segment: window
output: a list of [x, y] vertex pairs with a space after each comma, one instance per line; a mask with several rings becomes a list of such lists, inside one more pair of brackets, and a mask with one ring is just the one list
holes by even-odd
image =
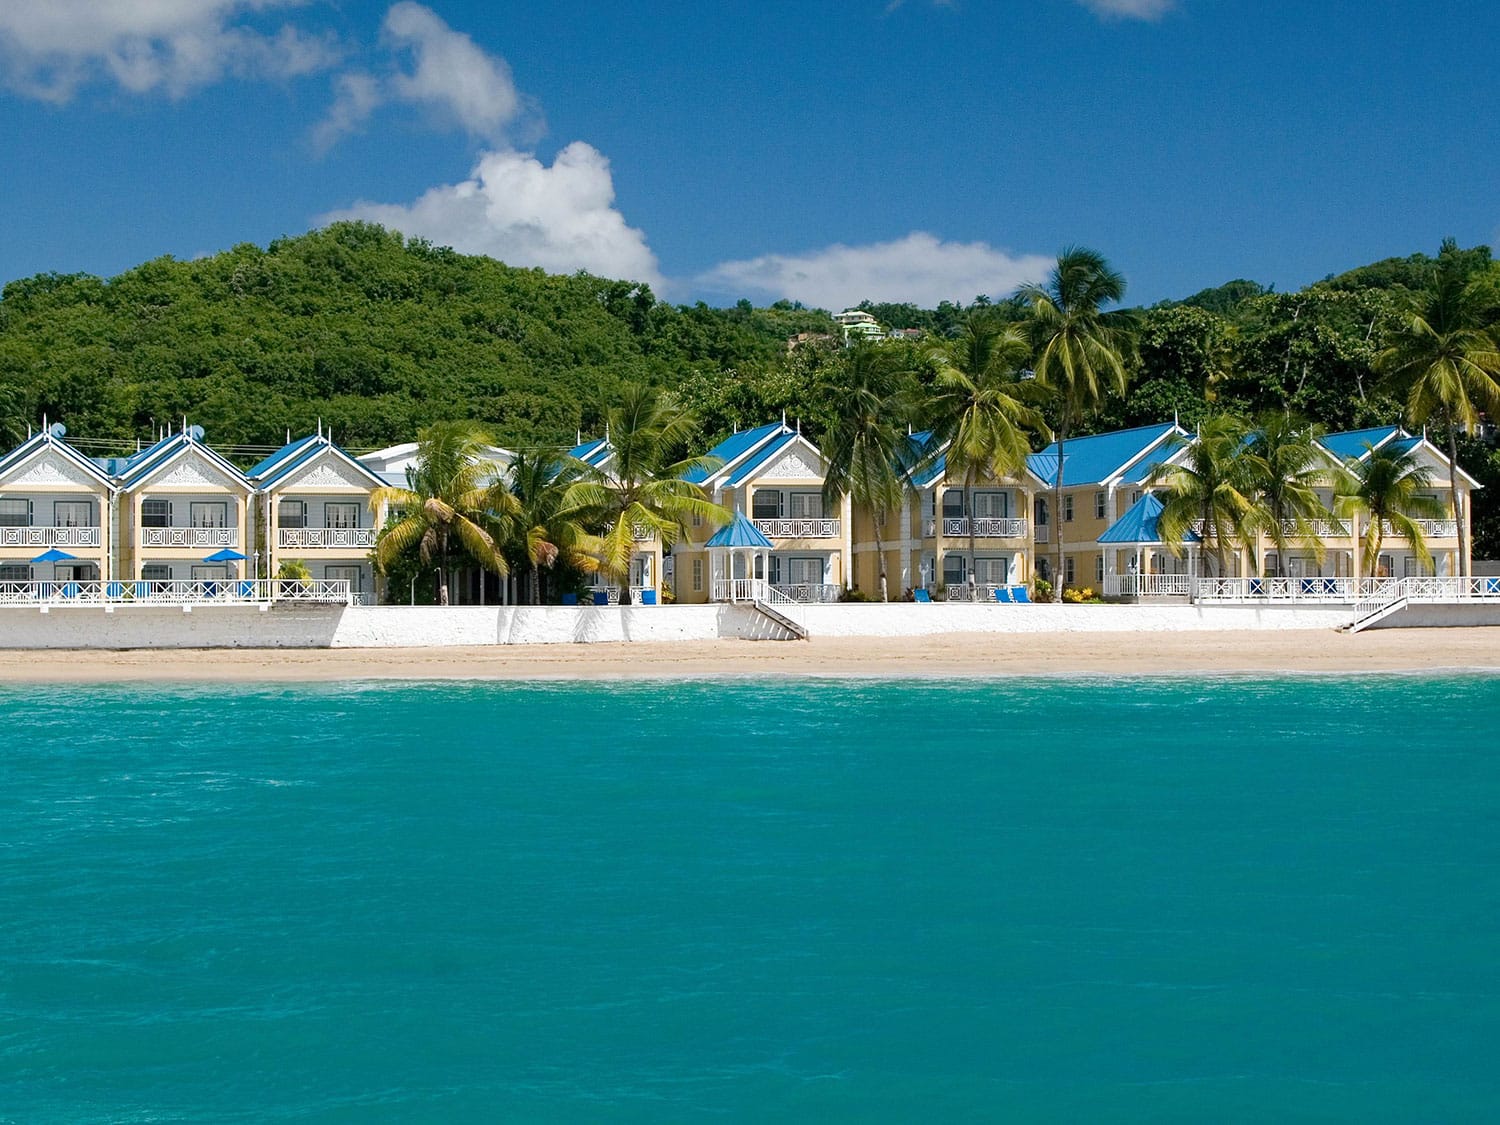
[[144, 499], [141, 505], [141, 526], [148, 528], [163, 528], [171, 526], [171, 501], [159, 499]]
[[1104, 578], [1104, 556], [1101, 554], [1095, 558], [1095, 582], [1102, 585]]
[[700, 557], [695, 557], [692, 561], [692, 588], [694, 592], [701, 593], [704, 587], [704, 560]]
[[149, 581], [171, 581], [171, 567], [167, 564], [146, 564], [141, 569], [142, 580]]
[[1376, 577], [1393, 577], [1393, 557], [1388, 554], [1381, 554], [1377, 559]]
[[352, 592], [360, 592], [362, 588], [362, 568], [358, 566], [340, 565], [325, 566], [325, 579], [332, 581], [348, 581]]
[[1049, 559], [1043, 557], [1037, 559], [1035, 566], [1037, 575], [1041, 580], [1051, 582], [1051, 563]]
[[964, 514], [964, 492], [960, 489], [944, 491], [942, 508], [944, 518], [961, 518]]
[[1131, 496], [1131, 501], [1132, 505], [1139, 502], [1142, 498], [1144, 494], [1142, 490], [1137, 489], [1132, 491]]
[[279, 527], [293, 529], [302, 529], [306, 527], [306, 506], [304, 501], [292, 499], [283, 499], [278, 502], [277, 519]]
[[63, 527], [94, 527], [94, 504], [89, 500], [78, 501], [54, 501], [54, 526]]
[[13, 563], [0, 563], [0, 583], [7, 582], [31, 582], [31, 567], [27, 564]]
[[691, 526], [695, 528], [701, 528], [702, 524], [702, 517], [700, 513], [696, 512], [691, 516]]
[[776, 519], [781, 517], [781, 493], [777, 490], [758, 490], [753, 494], [752, 507], [752, 519]]
[[1035, 524], [1039, 527], [1046, 527], [1049, 523], [1049, 508], [1047, 500], [1041, 497], [1037, 497], [1034, 503], [1034, 518]]
[[806, 493], [799, 492], [790, 494], [790, 517], [795, 518], [821, 518], [823, 514], [822, 498], [820, 493]]
[[822, 584], [824, 574], [824, 566], [822, 558], [813, 557], [809, 558], [792, 558], [788, 560], [788, 569], [789, 581], [793, 584]]
[[999, 519], [1008, 518], [1010, 496], [1008, 492], [1003, 491], [975, 492], [974, 499], [974, 514], [976, 518], [985, 519], [990, 518]]
[[1095, 520], [1102, 520], [1106, 518], [1107, 503], [1107, 495], [1105, 491], [1097, 491], [1094, 498], [1095, 516]]
[[0, 526], [11, 527], [25, 527], [31, 525], [31, 501], [24, 499], [0, 499]]
[[1074, 584], [1076, 579], [1076, 572], [1075, 557], [1070, 555], [1065, 557], [1064, 564], [1064, 584], [1069, 586]]
[[190, 502], [190, 526], [194, 528], [227, 528], [227, 502], [200, 502]]
[[228, 567], [221, 565], [195, 565], [190, 569], [193, 581], [218, 580], [228, 578]]
[[967, 581], [967, 573], [964, 556], [955, 554], [944, 555], [943, 566], [943, 580], [945, 584], [959, 584]]
[[358, 528], [360, 524], [360, 505], [356, 502], [332, 502], [324, 504], [325, 527], [331, 529], [351, 529]]
[[1063, 507], [1063, 518], [1064, 522], [1072, 522], [1074, 517], [1074, 506], [1073, 502], [1074, 498], [1071, 494], [1063, 495], [1062, 501]]
[[977, 583], [1000, 585], [1008, 584], [1009, 578], [1009, 567], [1010, 561], [1007, 556], [997, 558], [975, 558], [975, 574]]

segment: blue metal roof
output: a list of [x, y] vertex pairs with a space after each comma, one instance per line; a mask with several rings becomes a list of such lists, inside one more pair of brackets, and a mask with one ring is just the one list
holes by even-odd
[[253, 480], [264, 476], [289, 457], [312, 444], [320, 441], [319, 435], [314, 434], [290, 442], [249, 469], [246, 475]]
[[774, 544], [741, 512], [736, 512], [732, 521], [713, 535], [707, 542], [706, 546], [710, 548], [745, 548], [770, 549]]
[[792, 432], [782, 423], [778, 422], [735, 433], [718, 443], [705, 456], [718, 463], [712, 467], [696, 467], [685, 474], [683, 479], [696, 484], [703, 484], [720, 471], [737, 468], [736, 462], [763, 442], [782, 432]]
[[194, 426], [189, 432], [170, 435], [128, 461], [125, 470], [119, 474], [118, 484], [125, 488], [131, 487], [188, 449], [196, 449], [229, 477], [243, 483], [248, 490], [254, 488], [238, 468], [200, 441], [201, 430]]
[[608, 439], [600, 438], [586, 441], [574, 446], [568, 452], [568, 456], [597, 468], [611, 451]]
[[[1134, 460], [1176, 429], [1174, 424], [1167, 423], [1069, 439], [1065, 445], [1062, 485], [1068, 487], [1101, 483], [1113, 477]], [[1028, 468], [1050, 486], [1055, 482], [1058, 470], [1057, 443], [1053, 443], [1028, 459]]]
[[726, 482], [727, 486], [738, 486], [751, 476], [759, 469], [767, 465], [775, 456], [798, 440], [799, 435], [791, 432], [787, 432], [766, 443], [743, 460]]
[[1323, 447], [1341, 460], [1363, 457], [1367, 452], [1366, 446], [1377, 447], [1402, 431], [1396, 426], [1386, 426], [1326, 435], [1320, 440]]
[[[1162, 543], [1158, 523], [1163, 507], [1161, 501], [1153, 494], [1147, 493], [1105, 531], [1098, 539], [1099, 544], [1133, 545]], [[1197, 533], [1189, 529], [1183, 534], [1182, 543], [1197, 543], [1201, 541]]]

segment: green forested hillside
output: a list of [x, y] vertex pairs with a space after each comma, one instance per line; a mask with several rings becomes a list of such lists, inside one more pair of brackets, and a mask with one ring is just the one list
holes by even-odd
[[[13, 439], [46, 413], [83, 441], [134, 441], [185, 415], [205, 427], [215, 445], [267, 446], [322, 419], [342, 443], [358, 449], [411, 438], [427, 422], [464, 417], [485, 422], [502, 443], [519, 446], [571, 441], [576, 430], [597, 429], [604, 407], [627, 380], [676, 388], [701, 418], [705, 446], [737, 426], [759, 424], [784, 410], [816, 436], [823, 431], [847, 355], [841, 347], [815, 343], [787, 351], [793, 333], [835, 334], [829, 313], [782, 302], [760, 309], [745, 301], [726, 309], [665, 304], [642, 286], [584, 275], [554, 276], [432, 246], [367, 224], [344, 223], [260, 248], [249, 244], [198, 261], [154, 260], [107, 281], [87, 275], [44, 275], [8, 284], [0, 301], [0, 438]], [[1378, 384], [1371, 367], [1409, 292], [1427, 284], [1435, 259], [1419, 254], [1358, 267], [1293, 293], [1279, 293], [1244, 279], [1142, 311], [1131, 390], [1088, 423], [1093, 430], [1178, 417], [1189, 426], [1210, 412], [1289, 409], [1333, 429], [1398, 422], [1402, 406]], [[1025, 307], [1005, 294], [929, 310], [906, 304], [863, 304], [887, 326], [950, 334], [977, 305], [1019, 320]], [[1500, 552], [1500, 470], [1490, 449], [1469, 441], [1462, 459], [1490, 486], [1476, 508], [1482, 551]], [[1483, 247], [1461, 252], [1477, 274], [1493, 279], [1500, 304], [1500, 270]], [[910, 351], [913, 371], [921, 368], [922, 342], [881, 345]]]

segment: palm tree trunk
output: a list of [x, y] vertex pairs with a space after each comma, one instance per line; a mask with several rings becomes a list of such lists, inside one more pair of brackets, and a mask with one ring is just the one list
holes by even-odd
[[886, 559], [880, 529], [882, 523], [883, 513], [876, 513], [876, 517], [873, 522], [875, 542], [877, 550], [878, 576], [881, 598], [882, 602], [888, 602]]
[[1469, 563], [1468, 536], [1465, 524], [1463, 507], [1458, 487], [1458, 476], [1456, 434], [1457, 428], [1449, 417], [1448, 429], [1449, 474], [1452, 506], [1454, 513], [1458, 546], [1459, 576], [1466, 579], [1469, 575]]
[[1067, 434], [1067, 409], [1064, 405], [1064, 413], [1056, 433], [1057, 441], [1057, 462], [1053, 490], [1053, 500], [1052, 525], [1055, 533], [1056, 543], [1054, 552], [1055, 566], [1053, 577], [1052, 602], [1062, 603], [1064, 570], [1063, 565], [1064, 551], [1062, 521], [1062, 487], [1064, 456], [1064, 445]]
[[450, 599], [448, 581], [449, 568], [448, 547], [448, 541], [446, 533], [441, 536], [440, 543], [439, 590], [439, 606], [446, 606], [450, 605]]

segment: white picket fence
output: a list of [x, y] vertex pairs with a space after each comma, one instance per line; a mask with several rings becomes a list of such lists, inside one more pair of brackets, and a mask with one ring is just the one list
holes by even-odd
[[267, 604], [283, 602], [313, 604], [359, 604], [361, 599], [348, 580], [236, 579], [214, 579], [146, 581], [128, 580], [88, 580], [0, 582], [0, 607], [77, 606], [173, 606], [211, 604]]

